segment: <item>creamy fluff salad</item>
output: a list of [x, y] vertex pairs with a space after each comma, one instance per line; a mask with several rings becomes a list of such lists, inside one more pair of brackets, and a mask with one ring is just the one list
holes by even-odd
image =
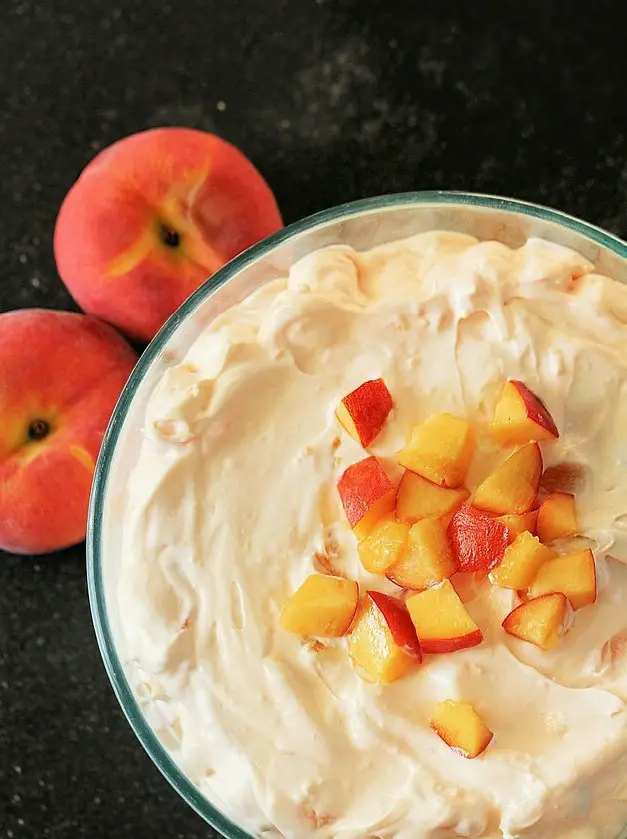
[[[455, 838], [617, 839], [627, 817], [627, 288], [602, 275], [578, 252], [532, 237], [520, 249], [451, 232], [433, 231], [362, 252], [341, 245], [318, 250], [220, 316], [164, 374], [148, 401], [141, 443], [125, 494], [121, 553], [113, 590], [121, 622], [117, 647], [145, 716], [173, 758], [209, 801], [254, 836], [327, 839], [443, 839]], [[285, 605], [310, 575], [330, 573], [357, 582], [361, 598], [370, 590], [404, 600], [414, 595], [381, 573], [367, 572], [336, 486], [347, 469], [373, 455], [396, 487], [404, 472], [396, 453], [409, 445], [415, 425], [444, 412], [472, 424], [476, 434], [472, 462], [463, 483], [471, 495], [514, 449], [497, 446], [488, 430], [507, 381], [521, 382], [544, 403], [560, 435], [539, 441], [544, 473], [565, 477], [575, 497], [578, 533], [559, 543], [555, 553], [592, 550], [596, 601], [568, 613], [555, 648], [545, 649], [503, 629], [505, 618], [526, 601], [524, 592], [492, 583], [485, 573], [454, 573], [449, 580], [480, 636], [480, 643], [450, 652], [417, 656], [399, 678], [386, 684], [369, 677], [350, 655], [350, 626], [345, 637], [322, 637], [287, 631], [280, 621]], [[341, 400], [367, 381], [382, 379], [394, 404], [367, 451], [337, 420]], [[433, 710], [446, 700], [470, 704], [492, 738], [473, 760], [433, 731]]]

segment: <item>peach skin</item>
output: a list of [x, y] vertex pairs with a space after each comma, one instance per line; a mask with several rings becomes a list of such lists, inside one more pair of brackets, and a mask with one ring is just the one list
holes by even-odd
[[379, 592], [370, 591], [361, 599], [348, 642], [349, 655], [356, 665], [373, 681], [383, 683], [393, 682], [400, 678], [414, 665], [422, 661], [420, 646], [412, 623], [402, 601]]
[[88, 503], [95, 463], [107, 423], [122, 389], [136, 361], [136, 354], [114, 330], [93, 318], [74, 313], [32, 309], [15, 311], [0, 315], [0, 410], [2, 417], [0, 428], [0, 548], [16, 553], [42, 554], [66, 547], [85, 539]]
[[283, 226], [274, 195], [256, 168], [238, 149], [213, 134], [186, 128], [167, 127], [152, 129], [124, 138], [101, 152], [84, 170], [66, 197], [58, 215], [54, 236], [54, 251], [58, 272], [74, 298], [86, 312], [99, 316], [140, 341], [149, 341], [168, 318], [192, 292], [234, 256]]
[[460, 572], [489, 572], [501, 562], [510, 541], [510, 530], [503, 522], [493, 518], [469, 505], [462, 505], [453, 516], [449, 525], [448, 532], [454, 554], [457, 558]]
[[422, 649], [424, 653], [448, 653], [478, 645], [483, 641], [483, 634], [470, 616], [450, 581], [446, 579], [442, 584], [425, 590], [408, 598], [406, 604]]
[[493, 422], [490, 429], [496, 440], [503, 444], [521, 445], [533, 441], [541, 441], [559, 438], [559, 433], [552, 417], [543, 402], [521, 382], [516, 380], [510, 380], [506, 384], [496, 406]]
[[342, 399], [336, 413], [338, 420], [348, 433], [366, 449], [380, 433], [393, 406], [392, 397], [382, 378], [365, 382]]
[[336, 486], [348, 520], [356, 536], [360, 540], [367, 536], [377, 522], [384, 516], [392, 512], [395, 506], [396, 488], [375, 456], [371, 456], [352, 465], [345, 470]]

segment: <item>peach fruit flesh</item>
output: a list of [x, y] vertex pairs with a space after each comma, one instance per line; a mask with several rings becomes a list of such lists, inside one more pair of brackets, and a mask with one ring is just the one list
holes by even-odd
[[539, 541], [537, 537], [526, 531], [518, 535], [514, 541], [506, 550], [503, 559], [499, 565], [490, 572], [489, 578], [492, 583], [499, 586], [516, 590], [529, 586], [542, 564], [555, 556], [554, 552]]
[[354, 464], [346, 469], [340, 479], [337, 486], [341, 501], [348, 520], [356, 536], [360, 540], [366, 536], [380, 519], [394, 510], [396, 497], [396, 488], [375, 456], [371, 456]]
[[152, 129], [124, 138], [101, 152], [84, 170], [64, 200], [56, 222], [53, 246], [59, 275], [84, 311], [99, 316], [137, 339], [148, 341], [189, 295], [234, 256], [283, 226], [273, 193], [256, 168], [238, 149], [215, 135], [187, 128], [168, 127]]
[[439, 519], [422, 519], [411, 527], [408, 536], [407, 547], [397, 562], [388, 569], [387, 576], [394, 583], [404, 588], [422, 590], [452, 576], [458, 568], [458, 563], [452, 552], [445, 524]]
[[348, 643], [349, 654], [356, 665], [372, 680], [376, 682], [387, 683], [395, 681], [405, 675], [410, 668], [422, 660], [420, 646], [412, 623], [402, 602], [379, 592], [370, 591], [366, 594], [360, 602]]
[[392, 515], [388, 515], [380, 519], [367, 536], [358, 544], [358, 551], [361, 562], [364, 568], [371, 573], [382, 574], [398, 561], [406, 550], [409, 531], [409, 525], [400, 522]]
[[537, 496], [539, 482], [542, 472], [542, 457], [538, 444], [534, 442], [525, 445], [508, 457], [477, 489], [473, 502], [474, 506], [498, 515], [509, 514], [524, 514], [532, 508]]
[[397, 496], [396, 509], [397, 518], [409, 524], [413, 524], [419, 520], [432, 517], [448, 517], [463, 503], [467, 500], [470, 494], [466, 488], [451, 489], [437, 485], [408, 469], [404, 473], [399, 485]]
[[502, 560], [510, 540], [510, 533], [508, 528], [503, 522], [491, 517], [469, 505], [462, 505], [454, 514], [449, 525], [448, 532], [454, 554], [458, 560], [460, 572], [488, 572], [499, 564]]
[[510, 531], [512, 539], [524, 532], [528, 532], [534, 536], [536, 532], [538, 513], [538, 508], [523, 514], [508, 514], [497, 517], [499, 521], [506, 525]]
[[582, 608], [595, 602], [596, 598], [596, 572], [594, 556], [589, 548], [566, 555], [552, 557], [540, 567], [527, 592], [528, 597], [533, 598], [552, 593], [559, 592], [566, 596], [575, 610]]
[[464, 481], [475, 450], [475, 432], [472, 424], [446, 413], [431, 416], [422, 423], [414, 427], [408, 445], [397, 454], [398, 464], [441, 486], [455, 488], [460, 486]]
[[297, 591], [292, 594], [285, 604], [280, 619], [280, 626], [289, 632], [306, 636], [310, 635], [329, 638], [343, 636], [349, 629], [357, 608], [359, 593], [358, 583], [344, 578], [325, 575], [311, 575], [303, 583]]
[[516, 380], [507, 381], [496, 407], [491, 430], [494, 437], [503, 444], [510, 445], [520, 445], [533, 441], [556, 439], [560, 436], [554, 421], [543, 402], [521, 382]]
[[478, 645], [483, 639], [482, 633], [470, 616], [450, 581], [446, 579], [443, 583], [413, 595], [407, 599], [406, 605], [424, 653], [448, 653]]
[[561, 593], [552, 593], [526, 601], [509, 613], [502, 623], [503, 627], [508, 634], [533, 644], [545, 650], [550, 650], [557, 646], [570, 627], [572, 620], [572, 608], [566, 596]]
[[492, 740], [493, 735], [471, 704], [452, 700], [446, 700], [435, 707], [430, 724], [433, 731], [452, 749], [463, 757], [473, 759], [479, 756], [487, 747]]
[[88, 502], [95, 464], [107, 424], [122, 389], [137, 359], [136, 354], [114, 330], [93, 318], [74, 313], [32, 309], [14, 311], [0, 315], [0, 532], [0, 549], [23, 554], [39, 554], [57, 550], [85, 539]]
[[338, 420], [350, 435], [366, 449], [380, 433], [393, 406], [391, 395], [382, 378], [365, 382], [342, 399], [336, 413]]
[[550, 542], [576, 534], [580, 530], [575, 505], [575, 499], [572, 494], [563, 492], [556, 492], [546, 498], [539, 508], [537, 522], [537, 533], [543, 542]]

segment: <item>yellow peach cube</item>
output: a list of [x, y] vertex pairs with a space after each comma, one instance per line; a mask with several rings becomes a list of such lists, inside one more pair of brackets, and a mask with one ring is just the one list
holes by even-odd
[[343, 578], [325, 575], [310, 575], [297, 591], [292, 594], [285, 604], [280, 619], [280, 626], [287, 631], [301, 635], [311, 635], [321, 637], [339, 637], [345, 634], [350, 626], [357, 608], [359, 590], [357, 582]]
[[456, 488], [464, 482], [475, 450], [475, 430], [470, 422], [458, 418], [446, 413], [431, 416], [422, 423], [413, 428], [410, 440], [406, 447], [397, 454], [398, 464], [441, 486]]

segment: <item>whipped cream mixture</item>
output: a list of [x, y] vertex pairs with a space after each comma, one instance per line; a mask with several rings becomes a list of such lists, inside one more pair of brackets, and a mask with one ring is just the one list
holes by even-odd
[[[558, 839], [616, 839], [627, 821], [627, 333], [627, 288], [597, 273], [582, 255], [536, 238], [517, 249], [451, 232], [431, 232], [361, 253], [343, 245], [319, 250], [218, 318], [163, 377], [148, 403], [142, 446], [128, 486], [120, 567], [115, 584], [122, 631], [120, 652], [145, 713], [174, 759], [211, 802], [254, 835], [295, 839], [449, 839], [455, 837]], [[452, 654], [428, 656], [423, 665], [392, 685], [370, 685], [356, 676], [342, 639], [316, 642], [290, 635], [277, 625], [285, 599], [318, 567], [317, 554], [327, 554], [335, 568], [368, 587], [399, 594], [394, 584], [364, 572], [335, 487], [343, 469], [368, 454], [342, 430], [333, 414], [341, 398], [366, 380], [383, 377], [396, 403], [384, 430], [371, 448], [393, 476], [401, 473], [392, 455], [404, 445], [412, 425], [433, 413], [450, 412], [478, 423], [481, 446], [468, 480], [471, 489], [504, 457], [483, 432], [507, 377], [522, 380], [545, 401], [561, 432], [560, 441], [541, 444], [546, 465], [567, 463], [566, 480], [575, 483], [584, 540], [596, 552], [599, 602], [576, 613], [575, 626], [558, 649], [548, 653], [507, 635], [499, 624], [516, 603], [515, 592], [457, 577], [455, 583], [486, 638], [481, 646]], [[469, 761], [452, 752], [428, 727], [434, 704], [448, 698], [471, 702], [495, 735], [484, 755]]]

